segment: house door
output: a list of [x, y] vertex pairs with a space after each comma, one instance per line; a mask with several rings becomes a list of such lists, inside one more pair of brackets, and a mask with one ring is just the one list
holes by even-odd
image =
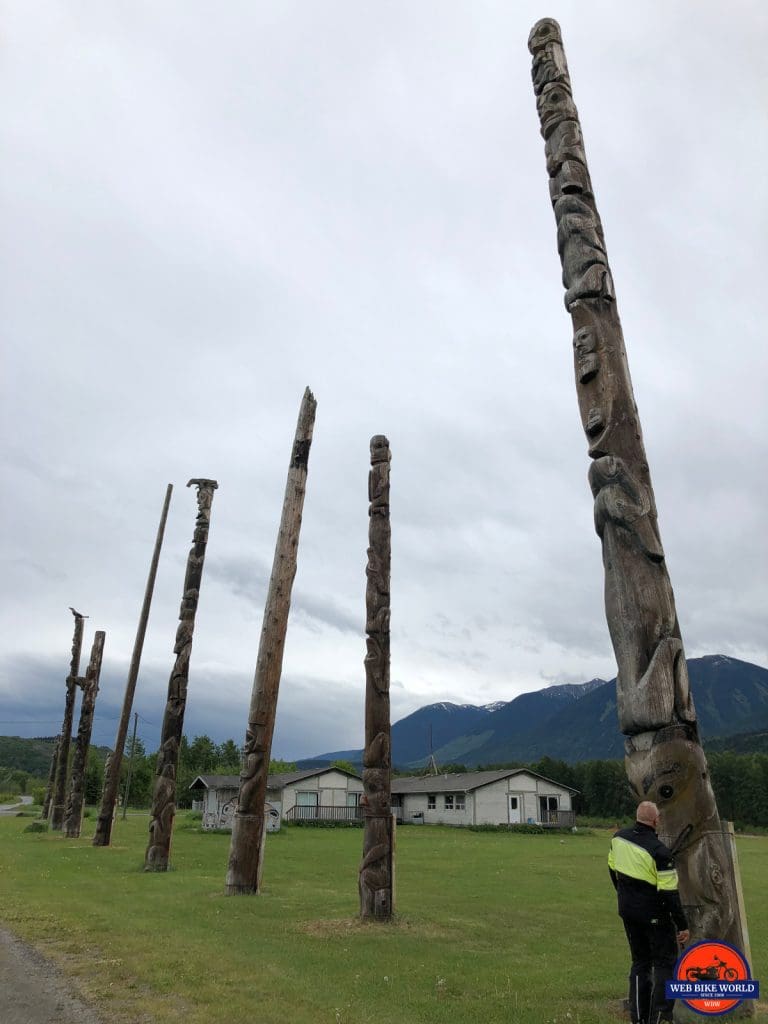
[[519, 795], [508, 795], [509, 809], [509, 823], [512, 824], [521, 823], [522, 817], [521, 801]]
[[546, 824], [558, 824], [558, 796], [539, 796], [540, 814], [540, 822]]

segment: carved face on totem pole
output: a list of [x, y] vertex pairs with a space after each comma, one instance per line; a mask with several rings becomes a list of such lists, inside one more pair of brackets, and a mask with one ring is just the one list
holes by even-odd
[[535, 55], [552, 43], [555, 42], [562, 44], [562, 39], [559, 24], [554, 19], [546, 18], [536, 23], [529, 35], [528, 42], [528, 47], [530, 52]]
[[542, 134], [546, 140], [561, 122], [568, 121], [574, 121], [578, 119], [578, 113], [568, 87], [559, 82], [551, 82], [544, 86], [537, 100], [537, 105], [540, 121]]
[[365, 816], [380, 816], [388, 814], [390, 810], [389, 800], [390, 773], [388, 768], [364, 768], [365, 796]]

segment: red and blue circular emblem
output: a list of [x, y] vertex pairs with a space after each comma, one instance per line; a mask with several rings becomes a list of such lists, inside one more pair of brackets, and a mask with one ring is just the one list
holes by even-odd
[[749, 966], [745, 957], [738, 949], [724, 942], [704, 940], [693, 945], [684, 951], [677, 963], [673, 982], [667, 982], [668, 995], [673, 998], [681, 999], [689, 1008], [702, 1015], [718, 1016], [730, 1012], [745, 999], [758, 998], [759, 984], [751, 978]]

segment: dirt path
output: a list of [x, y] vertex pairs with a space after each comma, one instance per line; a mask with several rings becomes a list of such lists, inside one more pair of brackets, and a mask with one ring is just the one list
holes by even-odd
[[0, 927], [0, 989], [2, 1005], [2, 1024], [104, 1024], [103, 1018], [73, 994], [70, 986], [52, 962], [4, 929]]

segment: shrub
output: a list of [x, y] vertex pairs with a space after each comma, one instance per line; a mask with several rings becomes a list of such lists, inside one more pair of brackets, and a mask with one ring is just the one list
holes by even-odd
[[45, 787], [36, 787], [32, 789], [31, 794], [33, 799], [33, 803], [37, 805], [41, 805], [44, 803], [46, 790], [45, 791]]
[[562, 832], [568, 830], [552, 828], [544, 828], [543, 826], [535, 824], [522, 823], [513, 825], [503, 824], [483, 824], [466, 826], [466, 829], [477, 832], [486, 832], [520, 834], [544, 834], [548, 832]]
[[40, 833], [48, 832], [49, 827], [47, 822], [37, 821], [33, 821], [23, 829], [23, 832]]
[[289, 823], [291, 827], [330, 828], [362, 828], [364, 823], [362, 819], [352, 820], [343, 820], [333, 821], [318, 819], [298, 819]]

